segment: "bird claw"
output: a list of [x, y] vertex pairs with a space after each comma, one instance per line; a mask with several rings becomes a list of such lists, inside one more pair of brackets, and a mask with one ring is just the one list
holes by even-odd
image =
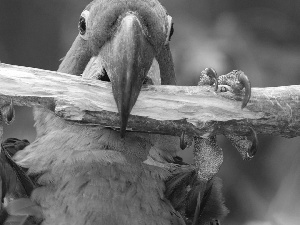
[[194, 139], [190, 137], [185, 134], [185, 131], [182, 131], [180, 138], [180, 147], [182, 150], [186, 150], [185, 149], [190, 147], [192, 144], [193, 140]]
[[[219, 76], [218, 81], [220, 85], [227, 85], [231, 87], [233, 91], [234, 92], [238, 92], [245, 88], [245, 95], [244, 95], [241, 108], [243, 109], [248, 103], [250, 99], [251, 95], [251, 84], [247, 76], [241, 71], [233, 70], [231, 73], [224, 75]], [[225, 87], [222, 87], [221, 92], [225, 92], [229, 90]]]
[[10, 104], [6, 105], [3, 106], [1, 110], [2, 116], [3, 121], [8, 125], [9, 125], [14, 121], [15, 117], [15, 111], [13, 105], [13, 103], [12, 98]]
[[[195, 167], [199, 181], [206, 183], [212, 179], [218, 171], [223, 161], [223, 153], [221, 148], [216, 144], [216, 135], [213, 135], [208, 138], [204, 138], [196, 136], [194, 138], [194, 157]], [[251, 96], [251, 84], [247, 76], [242, 71], [234, 71], [226, 75], [218, 77], [216, 71], [211, 68], [206, 68], [201, 74], [198, 85], [211, 85], [215, 82], [215, 91], [225, 92], [227, 91], [238, 92], [245, 88], [245, 95], [244, 95], [241, 108], [243, 109], [247, 104]], [[248, 160], [254, 157], [257, 151], [258, 142], [256, 133], [253, 128], [250, 127], [250, 140], [245, 136], [239, 136], [233, 133], [226, 133], [224, 134], [238, 150], [242, 154], [243, 159]], [[180, 139], [180, 146], [183, 150], [186, 146], [184, 138], [184, 132], [182, 132]], [[218, 220], [213, 220], [204, 224], [214, 225], [218, 225], [220, 224]], [[194, 219], [197, 218], [197, 210], [195, 212]], [[196, 224], [195, 219], [193, 224]], [[200, 199], [198, 201], [198, 206]]]
[[[205, 76], [209, 77], [209, 83], [211, 86], [214, 82], [215, 86], [215, 91], [219, 90], [218, 89], [218, 76], [216, 71], [212, 68], [208, 68], [204, 69], [201, 73], [202, 77], [206, 77]], [[199, 81], [198, 85], [202, 85], [199, 83], [202, 81]]]
[[[201, 72], [201, 75], [198, 84], [198, 86], [205, 85], [210, 85], [215, 84], [215, 91], [219, 90], [219, 85], [227, 85], [227, 86], [231, 87], [233, 92], [238, 92], [245, 88], [245, 95], [244, 95], [241, 108], [243, 109], [248, 103], [251, 96], [251, 84], [247, 76], [241, 71], [239, 71], [235, 70], [228, 74], [224, 75], [218, 76], [216, 71], [212, 68], [207, 68]], [[226, 92], [229, 91], [229, 88], [225, 87], [226, 86], [221, 86], [220, 90], [218, 91], [222, 92]]]
[[245, 158], [249, 160], [253, 158], [257, 152], [258, 146], [258, 141], [257, 134], [253, 128], [251, 127], [250, 126], [251, 136], [252, 144], [250, 149], [247, 151], [246, 156], [248, 158]]
[[255, 131], [251, 126], [250, 128], [250, 135], [248, 136], [242, 136], [232, 133], [225, 133], [224, 135], [231, 143], [240, 153], [243, 159], [244, 160], [248, 160], [252, 159], [255, 155], [257, 151], [258, 147], [258, 140], [257, 135]]
[[[238, 92], [245, 88], [245, 94], [243, 98], [241, 108], [243, 109], [248, 103], [251, 96], [251, 84], [247, 76], [241, 71], [237, 71], [235, 70], [228, 74], [219, 76], [218, 79], [218, 83], [223, 86], [219, 87], [220, 92], [228, 92], [226, 91]], [[244, 160], [249, 160], [254, 157], [254, 156], [257, 151], [258, 141], [256, 133], [253, 128], [250, 127], [251, 134], [250, 137], [250, 141], [247, 137], [237, 135], [233, 133], [224, 135], [231, 141], [232, 145], [236, 147], [242, 156]]]
[[247, 76], [243, 73], [239, 73], [238, 75], [238, 79], [241, 84], [242, 84], [245, 89], [245, 93], [242, 104], [241, 108], [243, 109], [248, 103], [250, 99], [251, 95], [251, 84]]
[[183, 151], [187, 146], [187, 142], [185, 140], [184, 136], [185, 132], [183, 130], [180, 137], [180, 147]]

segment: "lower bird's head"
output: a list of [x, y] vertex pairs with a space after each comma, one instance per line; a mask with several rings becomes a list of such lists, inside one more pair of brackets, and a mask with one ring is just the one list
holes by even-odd
[[100, 72], [98, 79], [109, 80], [112, 84], [112, 89], [114, 97], [120, 116], [120, 122], [121, 136], [124, 136], [129, 115], [137, 99], [144, 81], [151, 66], [152, 66], [154, 59], [158, 62], [162, 84], [175, 84], [175, 76], [173, 63], [169, 47], [169, 42], [173, 32], [173, 26], [172, 19], [158, 1], [154, 0], [145, 1], [141, 0], [95, 0], [88, 5], [82, 13], [80, 17], [78, 26], [79, 30], [79, 34], [73, 44], [60, 66], [58, 71], [78, 75], [86, 72], [89, 68], [88, 63], [93, 57]]

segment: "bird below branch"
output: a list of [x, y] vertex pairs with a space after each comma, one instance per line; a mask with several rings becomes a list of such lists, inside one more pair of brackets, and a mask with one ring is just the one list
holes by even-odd
[[[215, 178], [223, 159], [223, 153], [216, 143], [216, 134], [223, 134], [231, 140], [244, 158], [252, 158], [256, 151], [256, 139], [248, 139], [247, 136], [256, 137], [256, 132], [279, 134], [289, 136], [298, 135], [298, 126], [299, 104], [290, 96], [299, 95], [297, 87], [252, 90], [246, 75], [241, 71], [234, 71], [226, 75], [218, 77], [214, 70], [208, 68], [199, 81], [202, 86], [192, 87], [183, 87], [171, 86], [176, 84], [174, 67], [169, 45], [174, 31], [172, 18], [157, 0], [95, 0], [86, 7], [80, 16], [78, 26], [79, 33], [70, 49], [62, 61], [57, 73], [52, 73], [30, 68], [18, 67], [0, 64], [0, 101], [2, 115], [10, 120], [13, 111], [9, 104], [34, 106], [34, 116], [37, 133], [36, 140], [14, 156], [16, 163], [24, 168], [28, 169], [28, 174], [35, 177], [37, 186], [31, 194], [31, 200], [43, 208], [44, 224], [211, 224], [223, 218], [227, 213], [220, 190], [220, 180]], [[194, 141], [195, 164], [186, 166], [177, 155], [177, 151]], [[215, 83], [215, 88], [210, 87], [210, 83]], [[160, 82], [163, 86], [152, 85]], [[288, 97], [280, 94], [288, 92]], [[277, 89], [280, 93], [269, 91]]]

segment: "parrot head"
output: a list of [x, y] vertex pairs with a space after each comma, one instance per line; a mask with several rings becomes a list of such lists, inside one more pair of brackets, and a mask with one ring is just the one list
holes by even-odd
[[113, 95], [117, 106], [120, 117], [120, 127], [121, 137], [124, 137], [129, 116], [132, 109], [138, 98], [141, 88], [154, 59], [158, 62], [162, 84], [175, 84], [175, 75], [173, 63], [169, 47], [169, 42], [173, 33], [173, 24], [172, 19], [158, 1], [154, 0], [95, 0], [88, 5], [81, 14], [78, 25], [79, 33], [69, 51], [59, 67], [58, 71], [76, 75], [87, 73], [89, 61], [93, 58], [96, 65], [101, 72], [98, 79], [111, 82]]

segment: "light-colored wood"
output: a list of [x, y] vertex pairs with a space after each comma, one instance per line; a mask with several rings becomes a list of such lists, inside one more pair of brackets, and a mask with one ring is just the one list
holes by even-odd
[[[205, 86], [149, 86], [143, 88], [133, 109], [128, 124], [128, 129], [134, 131], [159, 133], [179, 136], [183, 129], [189, 134], [207, 135], [211, 133], [221, 133], [225, 131], [234, 131], [241, 134], [248, 131], [247, 127], [251, 126], [259, 133], [292, 137], [300, 135], [300, 86], [252, 88], [252, 96], [246, 108], [241, 109], [241, 103], [242, 95], [237, 95], [230, 92], [216, 93], [213, 87]], [[89, 80], [76, 76], [55, 72], [32, 68], [16, 66], [5, 64], [0, 64], [0, 107], [9, 103], [12, 97], [14, 105], [25, 106], [41, 105], [51, 109], [59, 116], [69, 121], [94, 125], [102, 125], [117, 128], [119, 123], [117, 109], [113, 97], [110, 83], [94, 80]]]

